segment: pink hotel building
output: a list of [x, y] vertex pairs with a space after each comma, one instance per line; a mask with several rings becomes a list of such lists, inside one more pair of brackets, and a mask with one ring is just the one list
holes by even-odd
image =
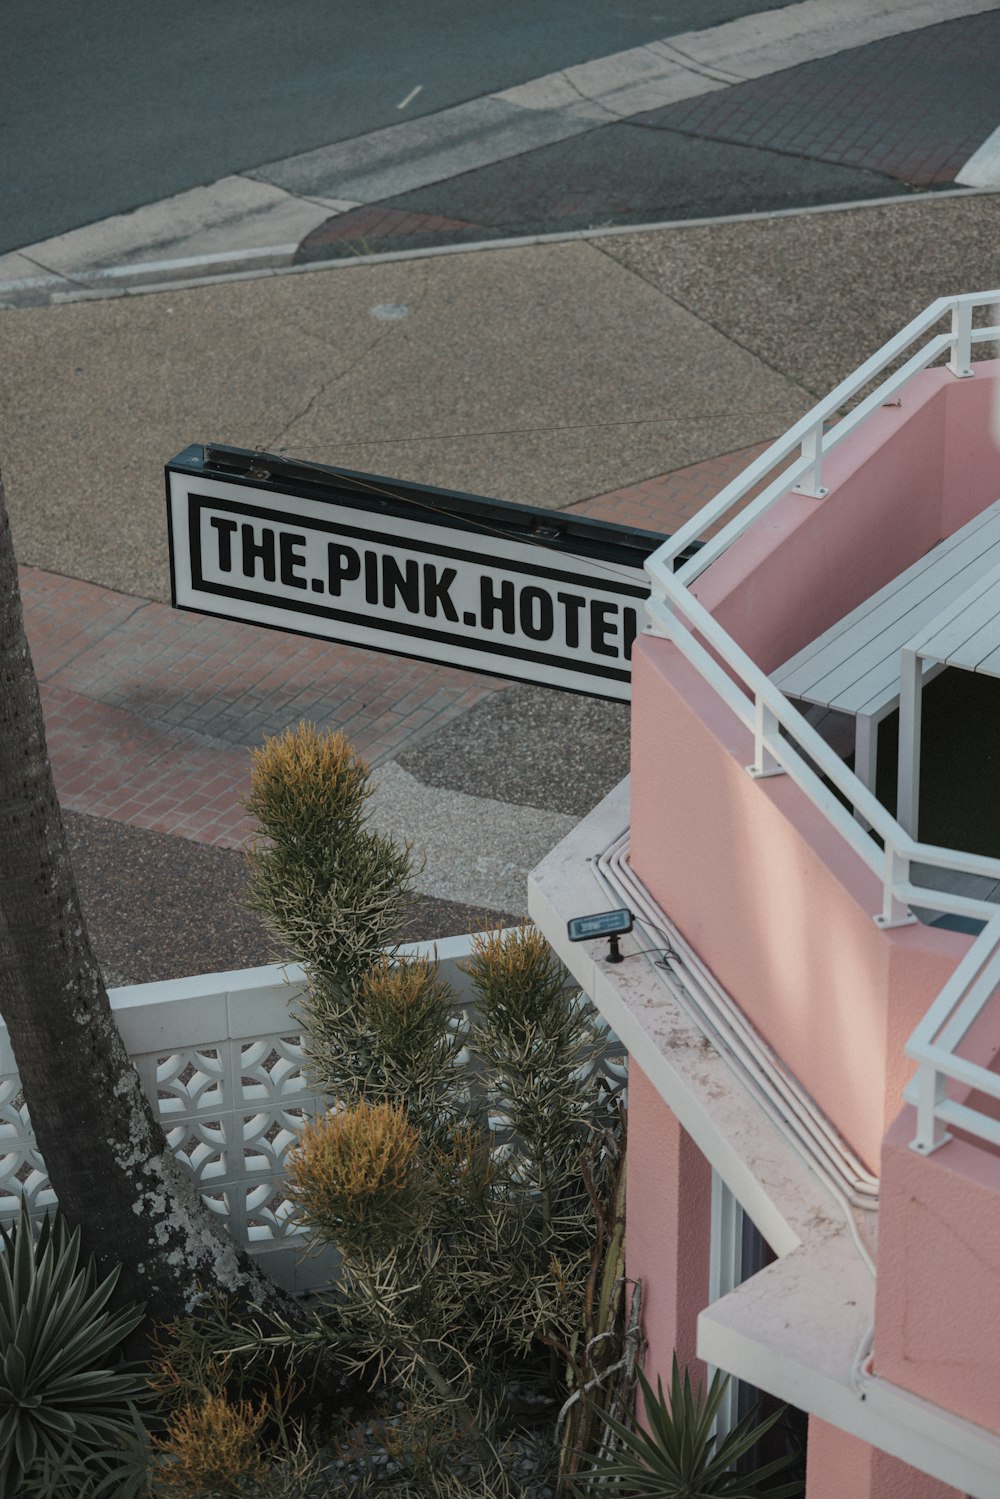
[[[842, 384], [650, 558], [649, 620], [634, 649], [631, 777], [594, 810], [532, 875], [530, 912], [630, 1051], [627, 1266], [643, 1284], [647, 1371], [669, 1373], [671, 1355], [720, 1369], [808, 1414], [807, 1499], [996, 1499], [1000, 1494], [1000, 660], [1000, 360], [1000, 291], [939, 300]], [[621, 964], [608, 963], [605, 943], [567, 941], [568, 918], [619, 906], [635, 913]], [[679, 554], [696, 539], [705, 545], [685, 564]]]

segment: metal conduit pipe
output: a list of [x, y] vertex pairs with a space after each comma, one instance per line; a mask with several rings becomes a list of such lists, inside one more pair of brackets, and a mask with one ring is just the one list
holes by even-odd
[[644, 941], [655, 948], [657, 937], [666, 936], [674, 957], [667, 956], [664, 968], [646, 960], [663, 983], [669, 970], [672, 990], [695, 1021], [708, 1033], [746, 1087], [772, 1121], [843, 1206], [864, 1261], [873, 1269], [867, 1248], [861, 1243], [853, 1211], [877, 1209], [879, 1184], [776, 1056], [710, 974], [627, 863], [628, 834], [624, 833], [594, 861], [595, 874], [617, 901], [624, 899], [637, 914], [646, 934]]
[[[755, 1033], [739, 1009], [722, 990], [627, 864], [629, 837], [627, 830], [594, 861], [595, 876], [615, 901], [624, 898], [639, 914], [639, 926], [646, 942], [653, 942], [652, 932], [666, 937], [687, 971], [681, 976], [676, 963], [669, 963], [673, 992], [695, 1021], [710, 1035], [722, 1054], [806, 1166], [819, 1177], [840, 1208], [858, 1254], [874, 1281], [876, 1265], [861, 1235], [855, 1212], [877, 1210], [879, 1181], [857, 1159], [810, 1098], [781, 1069], [777, 1057]], [[869, 1323], [862, 1334], [851, 1366], [851, 1389], [860, 1400], [866, 1400], [866, 1389], [876, 1377], [870, 1371], [874, 1325]], [[662, 983], [667, 983], [663, 967], [644, 951], [641, 955]], [[785, 1113], [767, 1093], [768, 1084], [789, 1104]]]

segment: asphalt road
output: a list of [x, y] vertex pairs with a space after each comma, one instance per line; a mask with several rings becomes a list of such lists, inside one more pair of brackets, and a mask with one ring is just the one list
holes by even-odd
[[785, 5], [793, 0], [560, 0], [506, 0], [502, 7], [486, 0], [376, 0], [360, 5], [353, 0], [231, 0], [175, 0], [169, 5], [136, 5], [133, 0], [97, 0], [86, 8], [67, 0], [8, 0], [4, 18], [4, 63], [0, 93], [0, 254], [220, 178], [521, 83], [540, 75], [643, 43]]

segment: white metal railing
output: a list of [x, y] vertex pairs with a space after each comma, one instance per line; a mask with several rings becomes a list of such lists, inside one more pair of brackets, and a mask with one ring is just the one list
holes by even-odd
[[[972, 328], [973, 311], [988, 307], [995, 318], [1000, 318], [1000, 291], [938, 299], [839, 384], [651, 555], [646, 564], [655, 592], [658, 578], [672, 571], [675, 560], [693, 542], [731, 510], [780, 463], [788, 464], [769, 486], [677, 572], [689, 584], [779, 498], [792, 489], [799, 494], [823, 497], [822, 470], [824, 457], [918, 373], [947, 352], [949, 370], [959, 379], [972, 375], [972, 346], [1000, 340], [1000, 326]], [[951, 318], [951, 331], [935, 335], [845, 415], [839, 418], [841, 409], [946, 316]], [[835, 426], [826, 425], [839, 416]]]
[[1000, 1077], [988, 1068], [958, 1055], [958, 1050], [972, 1026], [994, 996], [1000, 983], [1000, 910], [993, 914], [905, 1045], [905, 1053], [918, 1062], [918, 1069], [903, 1095], [917, 1110], [917, 1131], [911, 1147], [922, 1154], [930, 1154], [952, 1137], [945, 1126], [951, 1125], [1000, 1147], [1000, 1108], [997, 1118], [949, 1097], [949, 1081], [1000, 1101]]
[[[1000, 860], [926, 844], [912, 837], [690, 591], [696, 578], [789, 490], [821, 498], [824, 456], [921, 371], [947, 352], [949, 369], [958, 379], [971, 375], [973, 346], [1000, 340], [1000, 290], [937, 300], [840, 384], [650, 556], [645, 565], [652, 584], [647, 609], [651, 630], [669, 639], [753, 735], [754, 757], [747, 771], [758, 777], [787, 773], [876, 877], [882, 888], [881, 908], [873, 917], [884, 928], [912, 922], [911, 905], [983, 920], [988, 924], [970, 951], [983, 954], [974, 984], [962, 964], [905, 1048], [920, 1064], [914, 1092], [921, 1121], [914, 1149], [930, 1150], [947, 1138], [941, 1120], [958, 1120], [959, 1105], [947, 1099], [947, 1078], [962, 1080], [1000, 1098], [1000, 1078], [955, 1056], [954, 1049], [1000, 984], [1000, 918], [995, 903], [934, 888], [914, 867], [1000, 879]], [[784, 469], [689, 559], [680, 564], [681, 553], [743, 502], [750, 491], [783, 462]], [[965, 1108], [962, 1126], [1000, 1144], [1000, 1126], [986, 1116]], [[886, 368], [909, 353], [909, 357], [832, 426], [826, 426]], [[912, 353], [908, 351], [947, 317], [950, 331], [936, 333]], [[973, 327], [975, 311], [990, 310], [991, 325]]]

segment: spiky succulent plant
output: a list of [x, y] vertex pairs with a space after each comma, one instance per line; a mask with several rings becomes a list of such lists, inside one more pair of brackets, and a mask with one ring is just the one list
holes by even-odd
[[730, 1379], [717, 1370], [707, 1392], [692, 1385], [687, 1369], [682, 1375], [675, 1354], [668, 1401], [658, 1376], [656, 1392], [640, 1370], [637, 1374], [645, 1409], [646, 1428], [629, 1428], [606, 1414], [603, 1418], [619, 1440], [615, 1456], [598, 1461], [575, 1481], [575, 1491], [582, 1495], [618, 1493], [633, 1499], [792, 1499], [803, 1492], [799, 1480], [762, 1489], [760, 1485], [787, 1469], [795, 1458], [783, 1455], [746, 1474], [734, 1472], [735, 1465], [782, 1416], [781, 1410], [762, 1421], [753, 1410], [728, 1433], [716, 1439], [714, 1423]]
[[61, 1215], [45, 1218], [36, 1240], [23, 1199], [18, 1223], [0, 1235], [0, 1494], [19, 1494], [22, 1478], [43, 1461], [55, 1462], [68, 1453], [82, 1453], [132, 1430], [132, 1401], [145, 1387], [141, 1378], [115, 1365], [115, 1350], [141, 1320], [143, 1310], [135, 1305], [114, 1311], [106, 1309], [119, 1275], [117, 1269], [99, 1283], [93, 1261], [80, 1264], [80, 1230], [70, 1231]]

